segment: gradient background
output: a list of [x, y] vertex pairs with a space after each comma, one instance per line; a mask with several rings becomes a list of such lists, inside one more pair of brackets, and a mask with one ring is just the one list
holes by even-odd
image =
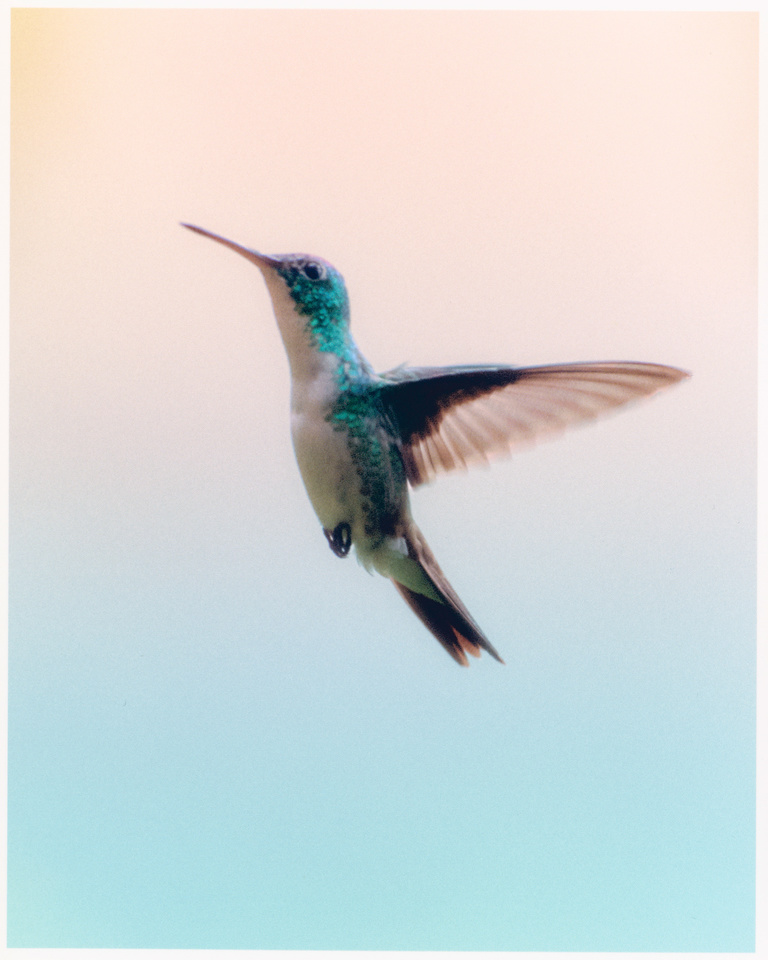
[[[11, 946], [476, 950], [747, 951], [753, 949], [757, 15], [124, 11], [16, 10], [13, 15], [12, 142], [12, 466], [8, 933]], [[508, 663], [483, 659], [459, 670], [385, 582], [330, 554], [301, 486], [288, 438], [288, 369], [261, 276], [240, 258], [178, 227], [184, 218], [270, 253], [304, 249], [336, 262], [350, 285], [356, 337], [373, 364], [649, 359], [690, 368], [694, 380], [625, 414], [474, 474], [450, 476], [414, 496], [414, 513], [455, 587]]]

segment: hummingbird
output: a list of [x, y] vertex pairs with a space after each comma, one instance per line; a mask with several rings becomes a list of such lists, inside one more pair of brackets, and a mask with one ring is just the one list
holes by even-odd
[[671, 366], [642, 362], [583, 362], [536, 366], [486, 365], [415, 367], [404, 365], [378, 375], [360, 351], [350, 332], [350, 303], [344, 279], [335, 267], [321, 257], [304, 254], [266, 255], [197, 226], [182, 223], [187, 228], [234, 251], [258, 267], [266, 283], [290, 366], [291, 390], [290, 416], [293, 446], [301, 477], [330, 549], [338, 558], [347, 558], [353, 545], [361, 565], [390, 579], [407, 604], [451, 656], [463, 667], [484, 651], [500, 663], [504, 662], [451, 586], [411, 515], [409, 492], [443, 473], [469, 466], [596, 417], [619, 406], [650, 395], [690, 376], [687, 372]]

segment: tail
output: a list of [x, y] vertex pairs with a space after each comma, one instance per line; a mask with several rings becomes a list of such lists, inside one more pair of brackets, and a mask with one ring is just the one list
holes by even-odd
[[405, 537], [409, 559], [418, 564], [422, 576], [432, 588], [433, 597], [417, 591], [393, 578], [394, 585], [414, 612], [453, 658], [462, 666], [469, 666], [466, 653], [478, 658], [483, 649], [500, 663], [504, 662], [472, 617], [447, 580], [421, 533], [416, 526], [412, 524]]

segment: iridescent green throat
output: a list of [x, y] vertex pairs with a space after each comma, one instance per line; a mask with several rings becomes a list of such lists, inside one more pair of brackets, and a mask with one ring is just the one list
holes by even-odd
[[349, 302], [343, 277], [330, 267], [323, 279], [311, 280], [299, 269], [292, 265], [287, 264], [279, 268], [279, 273], [285, 282], [299, 314], [307, 318], [307, 328], [315, 347], [322, 352], [331, 352], [343, 357], [349, 346]]

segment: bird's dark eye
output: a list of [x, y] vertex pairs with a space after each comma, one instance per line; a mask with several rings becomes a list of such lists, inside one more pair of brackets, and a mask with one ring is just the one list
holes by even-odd
[[320, 264], [313, 261], [309, 261], [304, 265], [303, 270], [306, 277], [311, 280], [314, 281], [325, 278], [325, 268]]

